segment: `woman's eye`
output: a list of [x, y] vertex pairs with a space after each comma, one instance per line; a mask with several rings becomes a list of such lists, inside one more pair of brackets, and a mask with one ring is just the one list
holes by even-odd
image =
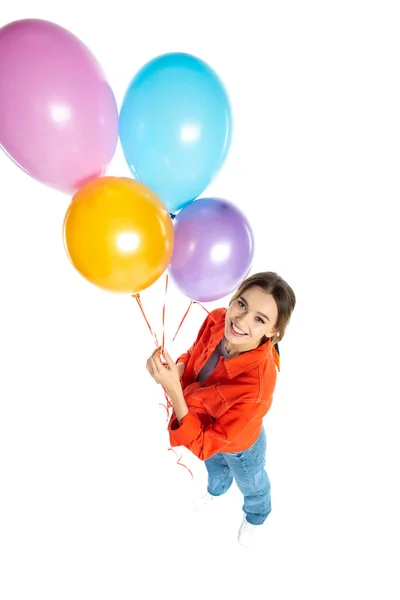
[[264, 324], [264, 322], [262, 318], [258, 317], [257, 316], [257, 320], [262, 324]]
[[243, 302], [239, 300], [238, 303], [240, 307], [244, 308], [245, 306]]

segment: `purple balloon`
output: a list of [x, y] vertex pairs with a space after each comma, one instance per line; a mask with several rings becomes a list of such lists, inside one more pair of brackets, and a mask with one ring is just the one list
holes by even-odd
[[214, 301], [224, 297], [234, 291], [249, 272], [254, 254], [254, 238], [249, 222], [241, 211], [228, 201], [216, 198], [201, 198], [182, 208], [174, 220], [174, 247], [169, 269], [171, 277], [181, 291], [192, 300], [204, 302]]
[[75, 35], [58, 25], [41, 19], [23, 19], [0, 28], [0, 146], [17, 165], [35, 179], [65, 193], [74, 194], [85, 182], [103, 175], [116, 150], [118, 139], [118, 109], [115, 97], [98, 62], [88, 48]]

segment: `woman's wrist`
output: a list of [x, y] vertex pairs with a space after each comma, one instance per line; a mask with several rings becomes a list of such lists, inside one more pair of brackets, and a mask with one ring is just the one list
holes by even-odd
[[166, 388], [165, 390], [170, 400], [174, 410], [175, 416], [177, 417], [179, 424], [183, 418], [189, 411], [188, 407], [183, 394], [182, 388], [174, 386], [169, 389]]
[[185, 371], [186, 365], [186, 364], [182, 362], [178, 362], [177, 365], [178, 370], [180, 379], [182, 379]]

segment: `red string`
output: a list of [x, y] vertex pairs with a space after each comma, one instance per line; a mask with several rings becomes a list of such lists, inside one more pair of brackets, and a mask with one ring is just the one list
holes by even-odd
[[193, 303], [193, 301], [191, 301], [182, 319], [174, 336], [172, 341], [174, 342], [179, 331], [190, 309]]
[[[166, 272], [166, 282], [165, 287], [164, 300], [162, 312], [162, 341], [161, 352], [164, 353], [165, 343], [165, 324], [166, 304], [168, 285], [168, 275]], [[168, 422], [170, 415], [169, 411], [172, 407], [171, 403], [166, 392], [165, 388], [163, 388], [165, 398], [166, 402], [166, 405], [160, 404], [162, 406], [166, 409], [167, 413], [167, 417], [166, 422]]]
[[132, 297], [135, 298], [144, 318], [152, 336], [153, 336], [156, 346], [157, 348], [159, 345], [157, 335], [153, 331], [149, 322], [145, 314], [141, 301], [140, 295], [138, 294], [133, 294]]
[[[131, 296], [135, 298], [144, 318], [146, 323], [153, 338], [157, 347], [159, 347], [158, 339], [156, 334], [153, 330], [145, 314], [141, 300], [140, 296], [138, 293]], [[167, 413], [167, 422], [169, 418], [169, 409], [173, 406], [170, 402], [166, 393], [165, 389], [163, 388], [166, 401], [166, 405], [158, 403], [166, 409]], [[164, 348], [165, 338], [164, 325], [165, 327], [165, 306], [166, 302], [164, 298], [163, 314], [162, 317], [163, 331], [162, 346], [161, 351], [163, 352]], [[167, 290], [168, 284], [168, 274], [167, 277], [165, 295]]]
[[178, 333], [184, 322], [189, 312], [189, 311], [193, 304], [199, 304], [209, 315], [209, 311], [199, 302], [191, 300], [189, 305], [182, 319], [174, 336], [172, 341], [174, 342]]
[[168, 274], [166, 274], [166, 282], [164, 300], [162, 315], [162, 352], [164, 352], [165, 338], [165, 321], [166, 305], [166, 301], [168, 286]]
[[[188, 470], [192, 477], [193, 480], [194, 478], [192, 471], [187, 467], [187, 466], [180, 462], [182, 457], [182, 455], [178, 458], [177, 463], [180, 466], [186, 467], [185, 468]], [[177, 452], [171, 447], [167, 450], [174, 452], [176, 456], [178, 456]]]
[[170, 401], [166, 392], [165, 388], [163, 388], [165, 398], [166, 402], [166, 405], [159, 403], [159, 405], [166, 409], [167, 415], [165, 423], [168, 423], [170, 416], [170, 409], [174, 407], [173, 406]]
[[200, 302], [196, 301], [194, 301], [194, 303], [200, 305], [207, 313], [208, 315], [209, 313], [209, 312]]
[[[168, 274], [166, 274], [166, 280], [164, 300], [162, 312], [162, 338], [161, 353], [165, 352], [164, 351], [165, 345], [165, 325], [166, 305], [166, 301], [168, 286]], [[131, 295], [135, 298], [143, 316], [151, 334], [155, 342], [157, 349], [159, 346], [158, 338], [156, 334], [153, 330], [145, 314], [139, 293]], [[170, 415], [170, 409], [173, 409], [173, 406], [169, 399], [164, 386], [163, 388], [166, 404], [158, 403], [166, 409], [167, 414], [166, 423], [169, 421]], [[189, 472], [193, 479], [193, 475], [191, 471], [187, 466], [180, 462], [182, 457], [182, 455], [177, 459], [177, 464], [186, 468]], [[181, 323], [182, 324], [189, 310], [192, 303], [191, 303]], [[167, 449], [173, 451], [176, 455], [176, 452], [171, 448]], [[178, 332], [180, 327], [179, 328], [175, 335], [174, 340]]]

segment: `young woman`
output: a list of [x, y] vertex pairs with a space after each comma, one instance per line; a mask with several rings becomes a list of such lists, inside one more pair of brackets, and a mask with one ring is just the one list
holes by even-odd
[[262, 421], [271, 405], [280, 364], [277, 342], [282, 340], [296, 302], [294, 290], [275, 272], [260, 272], [244, 280], [230, 301], [228, 309], [220, 308], [210, 312], [200, 329], [192, 347], [174, 362], [165, 350], [164, 354], [166, 365], [161, 359], [159, 348], [147, 360], [147, 369], [155, 381], [163, 386], [173, 406], [173, 411], [168, 428], [171, 446], [185, 446], [205, 463], [208, 473], [207, 492], [196, 506], [207, 505], [214, 497], [226, 493], [234, 479], [244, 498], [243, 510], [244, 516], [239, 531], [239, 543], [248, 547], [254, 539], [254, 534], [265, 521], [271, 510], [270, 483], [265, 469], [266, 437]]

